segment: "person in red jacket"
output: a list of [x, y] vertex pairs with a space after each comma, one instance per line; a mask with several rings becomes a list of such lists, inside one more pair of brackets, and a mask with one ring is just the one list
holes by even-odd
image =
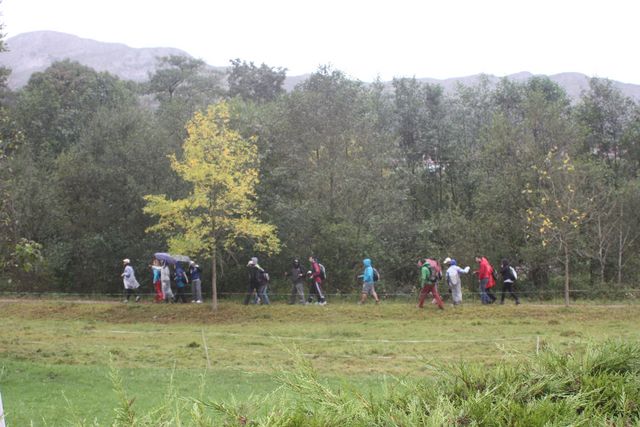
[[310, 255], [309, 260], [311, 264], [311, 269], [306, 273], [311, 280], [311, 287], [310, 291], [309, 302], [313, 302], [313, 295], [316, 295], [319, 305], [326, 305], [326, 300], [322, 290], [323, 272], [321, 267], [316, 257]]
[[479, 255], [475, 257], [475, 261], [479, 264], [479, 268], [477, 272], [479, 283], [480, 299], [481, 297], [482, 304], [492, 304], [496, 299], [491, 290], [495, 285], [495, 280], [493, 276], [493, 268], [489, 262], [485, 257]]

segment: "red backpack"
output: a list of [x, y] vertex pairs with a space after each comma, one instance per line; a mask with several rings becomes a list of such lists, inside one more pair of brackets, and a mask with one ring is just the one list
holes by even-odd
[[427, 258], [426, 261], [428, 263], [430, 272], [431, 272], [429, 279], [432, 282], [434, 282], [441, 279], [442, 277], [442, 270], [440, 265], [437, 261], [433, 259]]

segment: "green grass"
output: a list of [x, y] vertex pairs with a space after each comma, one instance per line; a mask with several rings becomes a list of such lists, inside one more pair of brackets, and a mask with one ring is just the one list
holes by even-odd
[[[430, 306], [420, 311], [411, 303], [372, 305], [333, 304], [325, 307], [273, 305], [269, 307], [223, 303], [216, 314], [208, 306], [56, 302], [44, 301], [0, 301], [3, 329], [0, 339], [0, 385], [9, 426], [34, 425], [109, 425], [125, 411], [121, 393], [114, 392], [114, 376], [121, 379], [128, 401], [134, 399], [129, 409], [137, 414], [153, 414], [170, 404], [178, 408], [169, 417], [174, 421], [182, 413], [184, 425], [191, 425], [193, 408], [219, 420], [240, 409], [256, 418], [269, 416], [273, 402], [252, 410], [250, 402], [272, 402], [288, 375], [300, 371], [300, 359], [309, 364], [320, 385], [371, 394], [373, 400], [388, 393], [383, 389], [397, 383], [395, 379], [424, 378], [435, 379], [433, 366], [478, 364], [485, 369], [529, 363], [537, 349], [556, 348], [560, 354], [585, 352], [590, 343], [601, 343], [612, 339], [640, 343], [640, 305], [578, 305], [568, 308], [552, 305], [491, 306], [469, 305], [441, 312]], [[294, 400], [305, 393], [287, 386], [285, 395]], [[193, 404], [195, 398], [213, 406]], [[293, 408], [287, 416], [297, 416]]]

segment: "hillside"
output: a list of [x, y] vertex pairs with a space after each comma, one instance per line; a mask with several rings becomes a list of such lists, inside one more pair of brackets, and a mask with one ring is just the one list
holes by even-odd
[[[155, 68], [158, 56], [177, 55], [191, 56], [186, 52], [175, 48], [132, 48], [123, 44], [100, 42], [63, 33], [48, 31], [37, 31], [18, 35], [7, 40], [8, 52], [0, 54], [0, 65], [8, 67], [13, 70], [9, 80], [9, 86], [13, 89], [19, 88], [26, 84], [32, 73], [46, 69], [53, 62], [69, 58], [100, 71], [107, 71], [124, 79], [143, 82]], [[567, 72], [548, 76], [550, 79], [560, 85], [574, 99], [579, 97], [582, 91], [588, 88], [589, 77], [583, 74]], [[482, 77], [478, 75], [443, 79], [419, 78], [420, 81], [442, 85], [447, 93], [453, 92], [458, 84], [476, 85]], [[614, 84], [621, 92], [640, 102], [640, 85], [614, 82]], [[291, 90], [298, 84], [307, 78], [308, 74], [295, 76], [287, 76], [284, 86], [286, 90]], [[522, 72], [505, 77], [515, 81], [523, 81], [534, 75], [528, 72]], [[501, 78], [493, 75], [486, 75], [491, 84], [496, 84]], [[216, 66], [215, 68], [223, 69], [224, 67]]]
[[[588, 89], [590, 77], [580, 73], [574, 72], [567, 72], [547, 76], [551, 80], [561, 86], [571, 98], [575, 99], [579, 98], [582, 92]], [[479, 83], [483, 75], [478, 74], [473, 76], [459, 77], [439, 80], [439, 79], [424, 78], [418, 79], [423, 82], [442, 85], [446, 93], [452, 93], [459, 83], [467, 86], [473, 86]], [[640, 85], [631, 84], [613, 81], [614, 86], [627, 96], [637, 101], [640, 101]], [[507, 79], [519, 82], [525, 81], [535, 75], [527, 71], [505, 76]], [[501, 78], [493, 75], [484, 75], [488, 80], [491, 85], [497, 84]]]
[[185, 51], [173, 48], [132, 48], [123, 44], [99, 42], [62, 33], [49, 31], [41, 31], [21, 34], [6, 40], [9, 51], [0, 55], [0, 65], [12, 68], [12, 73], [9, 79], [9, 86], [13, 89], [18, 88], [26, 84], [32, 73], [44, 70], [55, 61], [66, 59], [77, 61], [98, 71], [107, 71], [124, 79], [136, 81], [145, 81], [148, 77], [148, 73], [154, 70], [156, 66], [156, 56], [180, 55], [189, 56]]

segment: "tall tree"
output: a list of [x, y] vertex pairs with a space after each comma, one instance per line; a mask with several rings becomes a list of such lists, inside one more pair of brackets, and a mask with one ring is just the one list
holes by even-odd
[[564, 268], [564, 297], [565, 305], [569, 306], [570, 296], [570, 272], [572, 255], [578, 252], [582, 228], [592, 214], [595, 207], [594, 201], [598, 188], [593, 186], [593, 178], [587, 166], [574, 161], [567, 152], [556, 149], [552, 149], [547, 155], [541, 166], [534, 166], [538, 176], [536, 186], [527, 186], [523, 191], [534, 196], [534, 202], [527, 212], [530, 232], [538, 234], [542, 237], [542, 245], [556, 245]]
[[159, 126], [171, 136], [177, 145], [185, 138], [184, 128], [187, 122], [196, 111], [203, 110], [209, 105], [219, 100], [223, 94], [222, 83], [222, 73], [207, 66], [204, 61], [184, 56], [173, 55], [158, 58], [158, 66], [154, 73], [150, 73], [147, 92], [154, 95], [159, 103], [157, 114], [159, 121]]
[[613, 81], [594, 78], [589, 81], [589, 90], [585, 92], [576, 109], [577, 121], [582, 125], [584, 132], [584, 152], [604, 162], [614, 171], [616, 179], [622, 178], [620, 167], [625, 155], [623, 140], [628, 128], [632, 123], [632, 116], [634, 105], [633, 101], [625, 96], [613, 86]]
[[228, 76], [229, 92], [229, 96], [233, 97], [238, 96], [245, 100], [250, 100], [258, 102], [266, 102], [274, 100], [280, 95], [284, 93], [283, 84], [286, 77], [286, 69], [279, 67], [270, 67], [263, 63], [258, 67], [252, 62], [241, 61], [240, 59], [235, 59], [230, 61], [232, 66]]
[[220, 252], [234, 250], [242, 241], [252, 243], [255, 249], [266, 253], [279, 252], [280, 243], [274, 226], [260, 221], [256, 209], [255, 188], [258, 183], [258, 167], [257, 150], [253, 140], [247, 140], [230, 127], [230, 109], [224, 101], [209, 107], [206, 113], [196, 113], [187, 126], [188, 136], [183, 145], [183, 158], [171, 157], [172, 169], [184, 180], [193, 186], [187, 198], [172, 201], [164, 195], [149, 195], [145, 197], [147, 205], [144, 209], [145, 213], [158, 217], [158, 223], [148, 228], [148, 232], [159, 232], [167, 236], [170, 251], [210, 257], [212, 268], [212, 309], [217, 310], [217, 257]]

